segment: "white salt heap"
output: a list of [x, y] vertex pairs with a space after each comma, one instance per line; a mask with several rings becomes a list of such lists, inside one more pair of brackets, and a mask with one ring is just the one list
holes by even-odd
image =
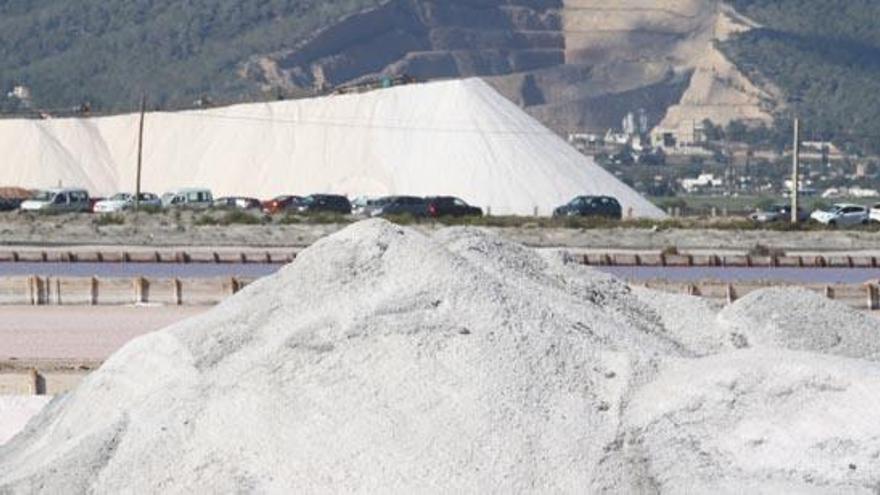
[[460, 492], [777, 492], [874, 493], [880, 481], [880, 422], [873, 419], [880, 394], [880, 365], [862, 359], [788, 350], [782, 344], [736, 349], [730, 309], [722, 320], [695, 299], [632, 290], [613, 278], [506, 242], [477, 230], [449, 229], [429, 237], [379, 220], [360, 223], [315, 244], [282, 272], [258, 282], [209, 313], [130, 343], [71, 394], [55, 400], [0, 452], [0, 493], [310, 492]]
[[[194, 111], [148, 113], [146, 118], [143, 157], [143, 188], [160, 194], [172, 188], [188, 186], [212, 187], [215, 196], [244, 195], [267, 198], [282, 194], [340, 193], [354, 197], [362, 195], [453, 195], [498, 214], [533, 215], [536, 207], [543, 216], [577, 195], [612, 195], [620, 201], [624, 214], [648, 218], [664, 218], [661, 210], [483, 82], [478, 78], [407, 85], [364, 93], [241, 105]], [[137, 168], [139, 114], [106, 117], [37, 120], [27, 119], [0, 119], [0, 147], [9, 166], [0, 167], [0, 184], [32, 188], [53, 187], [60, 183], [88, 188], [93, 195], [108, 195], [134, 188]]]

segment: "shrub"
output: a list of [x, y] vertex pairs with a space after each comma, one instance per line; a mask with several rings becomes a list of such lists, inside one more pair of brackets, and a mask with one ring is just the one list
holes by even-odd
[[194, 225], [199, 226], [215, 226], [219, 224], [218, 219], [208, 214], [203, 214], [199, 216], [194, 220]]
[[225, 213], [218, 222], [222, 225], [240, 224], [249, 225], [259, 224], [262, 223], [261, 218], [248, 212], [239, 210], [233, 210]]
[[125, 217], [120, 214], [104, 214], [106, 215], [101, 215], [93, 220], [94, 225], [99, 226], [121, 225], [125, 225]]
[[778, 257], [785, 256], [785, 251], [777, 248], [774, 248], [758, 243], [749, 250], [748, 253], [750, 256], [771, 257]]

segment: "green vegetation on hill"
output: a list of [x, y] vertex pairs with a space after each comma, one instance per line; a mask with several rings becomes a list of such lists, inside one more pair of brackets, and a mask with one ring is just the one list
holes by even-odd
[[784, 92], [789, 102], [783, 118], [796, 114], [804, 119], [807, 138], [831, 139], [842, 145], [855, 149], [880, 150], [880, 120], [876, 117], [880, 104], [880, 23], [880, 3], [875, 0], [731, 0], [731, 4], [741, 13], [760, 23], [764, 27], [741, 35], [722, 45], [723, 49], [742, 70], [755, 80], [769, 82]]
[[[253, 54], [271, 52], [293, 43], [332, 20], [377, 4], [379, 0], [51, 0], [0, 0], [0, 90], [6, 91], [16, 83], [32, 87], [36, 106], [44, 108], [66, 108], [89, 100], [95, 110], [119, 110], [133, 108], [141, 91], [146, 91], [155, 105], [189, 104], [203, 93], [229, 100], [255, 97], [258, 89], [237, 76], [240, 64]], [[15, 102], [0, 95], [0, 110], [11, 110]]]

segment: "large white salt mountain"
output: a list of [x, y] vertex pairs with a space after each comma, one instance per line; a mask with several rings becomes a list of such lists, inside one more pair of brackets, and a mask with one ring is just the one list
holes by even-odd
[[[455, 195], [498, 214], [549, 214], [553, 208], [581, 194], [610, 195], [618, 197], [626, 212], [638, 217], [663, 217], [660, 210], [492, 89], [479, 78], [417, 84], [357, 94], [235, 106], [199, 111], [149, 113], [146, 118], [143, 187], [158, 193], [181, 186], [208, 186], [218, 195], [244, 194], [263, 198], [281, 194], [339, 193], [351, 196], [403, 194], [424, 195]], [[87, 187], [92, 193], [104, 195], [135, 188], [138, 120], [136, 114], [86, 119], [0, 120], [0, 146], [6, 166], [0, 167], [0, 184], [37, 188], [63, 185]]]
[[[740, 349], [731, 344], [730, 319], [717, 320], [713, 308], [691, 298], [635, 291], [613, 278], [507, 242], [478, 230], [450, 229], [428, 236], [378, 220], [360, 223], [315, 244], [277, 275], [263, 279], [208, 313], [130, 343], [69, 394], [55, 400], [0, 452], [0, 493], [296, 493], [331, 492], [804, 493], [873, 493], [880, 482], [880, 423], [874, 419], [880, 388], [880, 364], [859, 358], [790, 350], [777, 342]], [[684, 336], [688, 327], [704, 337]]]

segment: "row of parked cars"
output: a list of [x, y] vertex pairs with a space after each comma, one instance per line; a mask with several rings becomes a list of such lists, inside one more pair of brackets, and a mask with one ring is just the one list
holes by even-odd
[[[133, 207], [135, 203], [135, 194], [129, 193], [119, 193], [109, 198], [92, 198], [85, 189], [75, 188], [54, 188], [37, 192], [30, 199], [16, 200], [6, 200], [0, 204], [0, 209], [39, 212], [82, 212], [111, 213], [123, 211]], [[142, 192], [138, 197], [139, 206], [146, 208], [158, 208], [178, 206], [188, 206], [206, 208], [213, 206], [214, 201], [210, 191], [206, 189], [179, 189], [167, 193], [161, 197], [149, 192]]]
[[[872, 207], [855, 204], [842, 203], [833, 205], [827, 209], [822, 209], [809, 213], [799, 208], [796, 212], [799, 222], [806, 222], [812, 220], [822, 224], [833, 226], [845, 226], [866, 225], [872, 222], [880, 222], [880, 202]], [[789, 221], [791, 217], [791, 205], [777, 205], [767, 209], [758, 211], [749, 216], [753, 221], [761, 223], [769, 223], [779, 221]]]
[[447, 196], [422, 197], [399, 195], [374, 198], [360, 197], [351, 201], [344, 196], [319, 194], [305, 197], [291, 195], [279, 196], [263, 204], [263, 212], [270, 214], [291, 211], [298, 213], [330, 212], [344, 214], [352, 214], [365, 217], [408, 215], [415, 217], [444, 217], [483, 216], [482, 208], [471, 206], [459, 198]]
[[[412, 196], [390, 196], [378, 198], [359, 198], [352, 201], [342, 195], [320, 194], [305, 196], [283, 195], [264, 202], [254, 198], [237, 196], [214, 198], [210, 189], [198, 188], [187, 188], [170, 191], [161, 196], [145, 191], [138, 196], [140, 206], [146, 208], [171, 208], [204, 209], [215, 208], [260, 211], [267, 214], [290, 213], [308, 214], [321, 212], [367, 216], [410, 215], [418, 217], [463, 216], [480, 216], [484, 213], [480, 208], [469, 205], [459, 198], [448, 196], [439, 196], [423, 198]], [[112, 213], [128, 210], [135, 205], [135, 193], [119, 193], [109, 198], [92, 198], [86, 190], [78, 188], [56, 188], [37, 192], [29, 199], [5, 202], [1, 209], [40, 212], [79, 212]]]
[[[266, 201], [255, 198], [238, 196], [215, 198], [210, 190], [205, 188], [185, 188], [170, 191], [161, 196], [148, 192], [142, 192], [138, 197], [138, 204], [143, 208], [172, 208], [203, 209], [216, 208], [258, 211], [267, 214], [291, 213], [304, 214], [325, 212], [366, 217], [405, 215], [416, 217], [450, 217], [483, 216], [482, 209], [468, 204], [460, 198], [449, 196], [424, 197], [397, 195], [374, 198], [360, 197], [350, 201], [346, 196], [327, 194], [317, 194], [308, 196], [282, 195]], [[115, 213], [131, 209], [135, 203], [135, 193], [119, 193], [108, 198], [92, 198], [86, 190], [79, 188], [56, 188], [38, 192], [29, 199], [0, 204], [0, 209], [42, 212], [78, 212]], [[622, 218], [622, 207], [615, 198], [607, 196], [579, 196], [554, 210], [554, 217], [591, 216], [618, 219]]]

